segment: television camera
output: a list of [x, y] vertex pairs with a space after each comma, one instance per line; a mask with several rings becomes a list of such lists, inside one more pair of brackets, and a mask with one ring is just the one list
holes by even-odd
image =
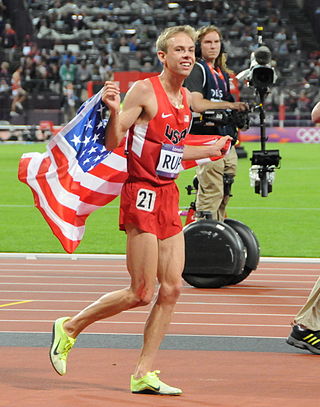
[[250, 68], [247, 69], [241, 72], [236, 76], [238, 80], [247, 80], [250, 86], [252, 86], [258, 90], [258, 92], [267, 92], [269, 87], [274, 84], [277, 78], [276, 73], [274, 69], [271, 65], [271, 52], [269, 48], [265, 45], [261, 45], [251, 54], [250, 63]]
[[239, 111], [228, 109], [217, 109], [215, 110], [210, 110], [199, 113], [193, 112], [193, 125], [200, 128], [204, 128], [212, 126], [224, 126], [224, 131], [233, 138], [232, 142], [233, 146], [237, 141], [238, 137], [238, 129], [245, 130], [249, 129], [250, 123], [249, 110], [243, 111]]
[[262, 41], [262, 35], [263, 27], [257, 27], [258, 35], [258, 48], [251, 54], [250, 67], [237, 75], [237, 80], [246, 80], [249, 86], [254, 87], [259, 98], [259, 102], [255, 108], [259, 110], [260, 126], [260, 132], [261, 150], [254, 150], [251, 158], [252, 166], [250, 169], [250, 183], [254, 188], [256, 193], [260, 194], [262, 197], [266, 197], [272, 190], [272, 186], [275, 176], [274, 172], [276, 168], [280, 168], [280, 155], [279, 150], [266, 150], [266, 145], [267, 139], [265, 131], [265, 117], [264, 104], [265, 98], [269, 91], [269, 88], [275, 83], [277, 76], [275, 71], [271, 64], [272, 55], [270, 50]]
[[244, 130], [248, 129], [250, 124], [249, 115], [249, 111], [238, 111], [229, 109], [225, 110], [221, 109], [217, 109], [215, 110], [210, 110], [200, 113], [193, 113], [193, 123], [198, 123], [204, 126], [229, 125], [233, 125], [240, 129]]

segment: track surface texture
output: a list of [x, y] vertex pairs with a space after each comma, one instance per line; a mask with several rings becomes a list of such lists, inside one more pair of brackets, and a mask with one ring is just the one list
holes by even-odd
[[320, 393], [317, 379], [319, 360], [317, 356], [287, 345], [285, 339], [290, 332], [290, 324], [294, 316], [305, 301], [319, 275], [320, 261], [315, 259], [262, 258], [258, 267], [247, 279], [236, 285], [215, 289], [198, 289], [184, 283], [182, 291], [170, 329], [160, 349], [155, 368], [161, 370], [161, 379], [184, 390], [183, 396], [176, 397], [130, 394], [129, 381], [142, 341], [142, 331], [150, 307], [141, 307], [93, 324], [81, 334], [69, 357], [67, 376], [59, 377], [51, 367], [48, 357], [53, 321], [60, 316], [73, 315], [105, 293], [128, 286], [129, 280], [123, 256], [111, 256], [12, 254], [0, 255], [0, 351], [1, 355], [0, 407], [12, 407], [19, 404], [24, 407], [106, 407], [149, 406], [271, 407], [295, 407], [318, 402]]

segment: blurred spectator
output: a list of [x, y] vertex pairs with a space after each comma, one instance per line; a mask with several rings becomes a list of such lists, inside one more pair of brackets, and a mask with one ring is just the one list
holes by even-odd
[[47, 76], [49, 84], [49, 88], [50, 88], [52, 92], [58, 94], [60, 90], [60, 82], [59, 69], [59, 65], [58, 63], [53, 61], [49, 61], [48, 64]]
[[111, 66], [106, 64], [107, 65], [101, 65], [99, 66], [99, 70], [100, 80], [104, 82], [108, 80], [112, 77], [112, 70]]
[[274, 36], [274, 40], [279, 41], [283, 41], [287, 40], [287, 37], [285, 28], [281, 28], [279, 32], [277, 32]]
[[35, 66], [36, 82], [36, 90], [37, 92], [46, 91], [48, 88], [47, 77], [48, 79], [48, 66], [46, 61], [44, 57], [42, 57], [37, 61], [36, 62]]
[[91, 80], [94, 81], [99, 81], [102, 79], [100, 78], [99, 65], [97, 64], [93, 64], [92, 69], [92, 73]]
[[40, 39], [45, 38], [56, 39], [60, 39], [61, 36], [59, 34], [56, 30], [50, 27], [50, 24], [46, 18], [42, 18], [37, 25], [38, 26], [37, 31], [37, 37]]
[[102, 50], [97, 60], [97, 63], [100, 65], [107, 65], [111, 68], [109, 69], [114, 69], [119, 68], [119, 58], [118, 58], [116, 53], [111, 50], [111, 51], [106, 50]]
[[142, 72], [153, 72], [153, 66], [150, 61], [145, 61], [141, 69]]
[[122, 53], [128, 53], [130, 50], [127, 39], [125, 36], [121, 36], [118, 42], [116, 40], [114, 50], [119, 52]]
[[9, 121], [10, 119], [10, 114], [9, 116], [10, 108], [11, 85], [11, 75], [9, 71], [9, 67], [10, 65], [7, 61], [3, 61], [1, 64], [0, 71], [0, 120], [4, 120]]
[[13, 60], [13, 56], [16, 46], [17, 48], [18, 42], [16, 32], [11, 26], [11, 24], [7, 23], [6, 22], [3, 33], [1, 34], [0, 43], [1, 47], [3, 47], [5, 51], [5, 58], [11, 62]]
[[74, 89], [74, 85], [71, 83], [66, 83], [63, 88], [63, 95], [64, 95], [62, 104], [64, 117], [64, 123], [67, 123], [73, 119], [73, 118], [76, 114], [76, 100], [77, 100]]
[[6, 6], [4, 5], [2, 0], [0, 0], [0, 14], [4, 13], [6, 9]]
[[136, 35], [134, 35], [128, 39], [127, 44], [129, 47], [129, 51], [137, 51], [139, 47], [138, 42], [139, 42]]
[[92, 66], [88, 65], [87, 61], [84, 59], [82, 60], [81, 60], [80, 64], [77, 69], [77, 77], [81, 84], [84, 85], [91, 79], [92, 71]]
[[22, 51], [23, 55], [28, 56], [26, 55], [31, 55], [35, 52], [36, 48], [36, 46], [31, 39], [30, 35], [26, 35], [24, 40], [22, 44]]
[[50, 49], [47, 60], [50, 65], [51, 63], [59, 65], [61, 60], [61, 55], [59, 51], [55, 49], [51, 50]]
[[2, 46], [2, 38], [5, 27], [5, 23], [4, 12], [5, 9], [2, 2], [0, 0], [0, 43]]
[[68, 51], [62, 55], [61, 58], [60, 62], [63, 64], [64, 64], [68, 61], [71, 64], [75, 64], [77, 61], [77, 57], [74, 55], [72, 51]]
[[62, 86], [65, 87], [67, 84], [72, 83], [72, 85], [75, 81], [76, 75], [76, 65], [69, 62], [68, 58], [65, 63], [61, 65], [60, 69], [59, 70], [59, 75], [62, 82]]
[[300, 112], [308, 112], [310, 111], [309, 107], [311, 102], [310, 98], [308, 97], [305, 90], [302, 90], [300, 93], [297, 104], [297, 106]]
[[9, 62], [5, 61], [4, 60], [1, 64], [0, 71], [0, 92], [8, 92], [10, 89], [11, 91], [11, 75], [9, 69], [10, 65]]
[[23, 69], [24, 85], [25, 88], [27, 92], [31, 93], [35, 86], [36, 80], [36, 65], [32, 57], [31, 56], [27, 56], [24, 61]]
[[91, 80], [92, 78], [92, 67], [91, 63], [90, 66], [84, 58], [80, 63], [77, 68], [77, 78], [80, 83], [78, 84], [80, 85], [79, 94], [80, 101], [83, 102], [88, 99], [87, 90], [87, 82]]
[[[18, 115], [23, 111], [23, 107], [22, 103], [23, 103], [27, 96], [27, 94], [26, 90], [22, 88], [22, 75], [23, 67], [20, 65], [15, 71], [12, 75], [11, 81], [12, 87], [12, 101], [10, 114], [12, 117]], [[19, 113], [17, 111], [18, 109]]]

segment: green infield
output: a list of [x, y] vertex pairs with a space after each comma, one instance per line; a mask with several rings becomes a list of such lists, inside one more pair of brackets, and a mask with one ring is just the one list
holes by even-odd
[[[250, 186], [249, 177], [251, 150], [260, 149], [260, 143], [242, 143], [248, 157], [239, 160], [238, 174], [232, 188], [232, 196], [228, 208], [228, 216], [246, 224], [254, 231], [260, 243], [262, 256], [289, 257], [320, 257], [318, 228], [320, 211], [319, 196], [320, 144], [287, 143], [283, 144], [267, 143], [267, 149], [279, 149], [281, 157], [281, 168], [276, 170], [273, 191], [266, 197], [262, 197]], [[46, 146], [40, 143], [26, 144], [11, 144], [1, 143], [0, 148], [0, 165], [2, 176], [0, 182], [0, 212], [0, 252], [40, 252], [63, 253], [65, 252], [38, 210], [34, 207], [31, 190], [17, 179], [18, 162], [23, 152], [45, 151]], [[125, 233], [118, 231], [118, 211], [119, 199], [117, 198], [108, 205], [90, 215], [87, 221], [85, 235], [75, 253], [113, 253], [120, 254], [125, 252]], [[191, 183], [195, 174], [195, 168], [182, 172], [177, 181], [180, 191], [180, 208], [186, 208], [196, 195], [188, 195], [185, 187]]]

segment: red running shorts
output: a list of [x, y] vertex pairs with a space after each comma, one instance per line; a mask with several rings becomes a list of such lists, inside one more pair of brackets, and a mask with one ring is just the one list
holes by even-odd
[[121, 194], [120, 209], [120, 215], [119, 226], [120, 230], [125, 230], [125, 225], [132, 224], [140, 230], [146, 232], [156, 235], [158, 239], [165, 239], [179, 233], [182, 229], [182, 223], [178, 212], [179, 206], [179, 191], [175, 183], [173, 182], [163, 186], [155, 186], [142, 182], [126, 182], [123, 186]]

